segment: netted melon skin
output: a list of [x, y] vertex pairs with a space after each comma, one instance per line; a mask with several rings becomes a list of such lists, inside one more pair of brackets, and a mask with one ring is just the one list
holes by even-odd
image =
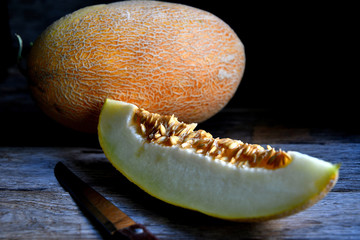
[[125, 1], [106, 5], [96, 5], [79, 10], [60, 19], [46, 29], [35, 42], [30, 54], [28, 62], [30, 82], [30, 88], [35, 99], [43, 111], [56, 120], [77, 130], [95, 132], [101, 107], [106, 97], [132, 103], [151, 111], [166, 114], [174, 114], [185, 122], [201, 122], [212, 116], [225, 106], [234, 94], [242, 77], [245, 65], [245, 57], [243, 44], [232, 29], [225, 23], [214, 15], [202, 10], [179, 4], [151, 1]]

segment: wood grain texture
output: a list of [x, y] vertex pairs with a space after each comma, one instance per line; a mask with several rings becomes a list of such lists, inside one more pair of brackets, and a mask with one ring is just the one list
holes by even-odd
[[360, 144], [281, 144], [274, 146], [289, 150], [296, 150], [322, 158], [334, 163], [342, 163], [338, 185], [321, 201], [307, 210], [287, 218], [260, 223], [236, 223], [215, 219], [196, 212], [172, 206], [162, 202], [148, 195], [131, 183], [113, 168], [99, 148], [33, 148], [5, 147], [0, 148], [0, 238], [5, 239], [72, 239], [101, 239], [101, 235], [86, 218], [69, 195], [58, 183], [53, 174], [53, 168], [58, 161], [62, 161], [68, 166], [79, 176], [95, 188], [136, 221], [143, 224], [152, 232], [161, 239], [356, 239], [360, 234], [360, 208], [358, 203], [360, 199]]

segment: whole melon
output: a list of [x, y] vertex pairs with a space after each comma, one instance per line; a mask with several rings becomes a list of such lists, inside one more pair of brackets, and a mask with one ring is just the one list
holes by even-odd
[[66, 126], [85, 132], [96, 132], [100, 110], [106, 98], [132, 103], [153, 112], [176, 115], [183, 122], [201, 122], [211, 117], [223, 108], [233, 96], [241, 80], [245, 65], [245, 57], [243, 44], [233, 30], [219, 18], [208, 12], [181, 4], [152, 1], [125, 1], [108, 4], [90, 6], [74, 12], [61, 18], [48, 27], [33, 44], [28, 60], [28, 70], [32, 95], [39, 106], [46, 114]]

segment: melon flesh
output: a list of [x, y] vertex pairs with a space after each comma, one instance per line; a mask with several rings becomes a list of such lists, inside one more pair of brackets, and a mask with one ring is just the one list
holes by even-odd
[[284, 167], [276, 169], [271, 169], [247, 167], [239, 167], [203, 154], [196, 153], [193, 149], [183, 149], [177, 146], [166, 146], [145, 141], [144, 137], [137, 132], [133, 119], [136, 106], [128, 103], [107, 99], [101, 111], [98, 129], [100, 144], [109, 161], [124, 175], [131, 181], [151, 195], [168, 203], [201, 212], [208, 215], [224, 219], [243, 221], [258, 221], [286, 216], [307, 208], [326, 195], [335, 184], [337, 180], [339, 166], [318, 159], [301, 153], [291, 151], [287, 152], [291, 159], [291, 163]]

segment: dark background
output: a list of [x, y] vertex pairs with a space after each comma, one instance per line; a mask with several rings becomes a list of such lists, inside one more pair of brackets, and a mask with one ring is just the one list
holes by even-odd
[[342, 1], [322, 1], [327, 4], [287, 1], [283, 4], [266, 1], [267, 3], [222, 0], [186, 1], [182, 2], [211, 12], [223, 19], [236, 31], [245, 46], [247, 62], [244, 76], [236, 95], [224, 110], [198, 127], [211, 133], [215, 137], [239, 139], [245, 142], [302, 152], [335, 163], [341, 163], [339, 182], [327, 197], [312, 208], [293, 217], [261, 223], [234, 223], [215, 219], [166, 204], [149, 196], [119, 174], [106, 159], [100, 147], [96, 134], [90, 135], [73, 131], [62, 126], [44, 115], [35, 105], [28, 91], [26, 78], [15, 68], [16, 45], [13, 33], [18, 33], [23, 37], [26, 47], [52, 22], [66, 14], [88, 5], [98, 4], [101, 0], [0, 0], [1, 57], [0, 74], [0, 239], [44, 239], [46, 235], [50, 239], [85, 239], [99, 237], [91, 226], [54, 178], [53, 169], [57, 161], [62, 161], [84, 180], [111, 200], [127, 214], [148, 227], [162, 238], [203, 239], [359, 239], [359, 227], [360, 151], [358, 71], [359, 55], [356, 50], [360, 42], [355, 37], [359, 31], [359, 7]]
[[[337, 2], [322, 4], [318, 4], [302, 2], [280, 3], [267, 3], [236, 1], [170, 1], [181, 3], [206, 10], [218, 16], [232, 27], [244, 44], [246, 56], [246, 64], [244, 76], [236, 94], [227, 107], [246, 108], [262, 108], [273, 109], [275, 114], [282, 114], [286, 117], [297, 118], [301, 121], [333, 122], [339, 125], [350, 127], [357, 126], [359, 105], [358, 94], [358, 85], [359, 75], [355, 70], [358, 62], [358, 55], [355, 51], [355, 36], [359, 26], [355, 21], [355, 6]], [[64, 0], [60, 1], [42, 0], [10, 0], [2, 2], [2, 28], [8, 37], [5, 53], [2, 57], [7, 64], [3, 64], [2, 68], [13, 67], [14, 58], [17, 45], [14, 41], [14, 32], [22, 36], [26, 46], [32, 41], [51, 23], [66, 14], [88, 5], [113, 2], [96, 0]], [[1, 74], [6, 74], [6, 68]]]

